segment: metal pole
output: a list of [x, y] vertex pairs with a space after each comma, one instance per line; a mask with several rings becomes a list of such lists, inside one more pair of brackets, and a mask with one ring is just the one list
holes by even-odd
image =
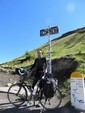
[[49, 39], [48, 46], [48, 68], [47, 69], [48, 73], [52, 73], [51, 60], [51, 39], [50, 35], [58, 33], [58, 26], [54, 26], [56, 27], [48, 27], [48, 29], [44, 29], [40, 30], [40, 36], [44, 36], [48, 35]]
[[48, 55], [49, 59], [49, 73], [52, 73], [51, 62], [51, 39], [49, 35], [49, 45], [48, 49], [49, 48], [48, 54], [49, 56]]
[[49, 27], [48, 29], [48, 38], [49, 36], [48, 45], [48, 73], [52, 73], [51, 60], [51, 39], [49, 31]]

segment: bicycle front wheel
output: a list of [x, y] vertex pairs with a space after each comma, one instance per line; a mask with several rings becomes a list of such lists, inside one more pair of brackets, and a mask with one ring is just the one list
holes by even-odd
[[46, 98], [42, 92], [41, 98], [40, 101], [39, 99], [40, 103], [43, 107], [44, 108], [48, 110], [52, 110], [58, 108], [60, 105], [62, 101], [61, 94], [58, 88], [57, 88], [53, 97], [49, 98]]
[[16, 106], [19, 106], [23, 104], [27, 99], [27, 92], [25, 87], [19, 83], [17, 83], [12, 85], [11, 85], [9, 89], [8, 90], [7, 96], [10, 103]]

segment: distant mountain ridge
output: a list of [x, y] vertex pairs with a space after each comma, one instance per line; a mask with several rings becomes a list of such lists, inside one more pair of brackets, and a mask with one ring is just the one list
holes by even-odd
[[54, 39], [55, 40], [59, 40], [57, 39], [63, 38], [74, 33], [78, 33], [76, 32], [80, 33], [84, 33], [85, 31], [85, 27], [81, 28], [79, 28], [75, 30], [69, 31], [63, 34], [61, 34], [63, 35], [59, 37]]

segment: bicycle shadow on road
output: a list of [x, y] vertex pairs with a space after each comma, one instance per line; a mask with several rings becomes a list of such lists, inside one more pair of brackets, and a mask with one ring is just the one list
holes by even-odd
[[[30, 110], [30, 109], [26, 107], [27, 108], [20, 108], [15, 107], [11, 108], [5, 108], [7, 109], [4, 108], [0, 109], [0, 113], [40, 113], [41, 110], [39, 109]], [[42, 113], [81, 113], [78, 111], [76, 111], [72, 109], [67, 108], [69, 107], [64, 106], [59, 108], [58, 108], [54, 110], [49, 111], [47, 110]]]

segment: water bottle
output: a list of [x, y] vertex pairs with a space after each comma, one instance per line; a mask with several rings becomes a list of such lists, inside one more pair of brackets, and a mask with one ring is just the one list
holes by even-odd
[[37, 95], [36, 94], [38, 87], [37, 85], [34, 86], [33, 95]]

